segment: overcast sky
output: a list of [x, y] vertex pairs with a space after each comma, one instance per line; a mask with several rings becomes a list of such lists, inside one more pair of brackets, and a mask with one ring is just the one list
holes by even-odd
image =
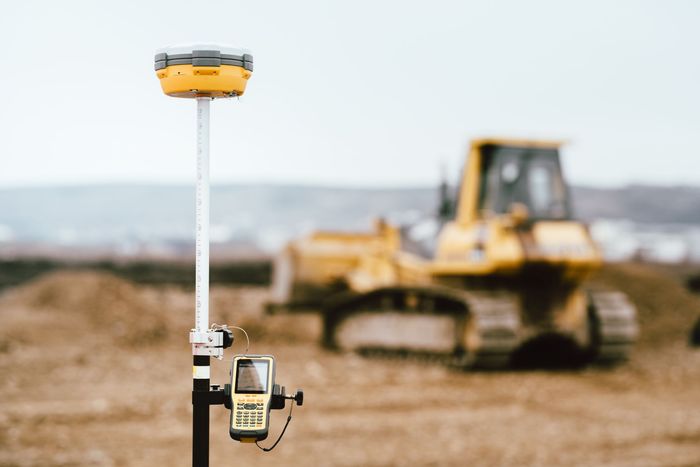
[[195, 101], [164, 97], [153, 69], [153, 50], [164, 45], [192, 42], [215, 42], [251, 48], [256, 68], [242, 99], [214, 101], [212, 134], [212, 176], [215, 182], [273, 182], [367, 186], [434, 185], [443, 162], [456, 179], [470, 138], [486, 135], [568, 139], [563, 165], [573, 183], [612, 186], [637, 182], [661, 184], [700, 184], [700, 1], [456, 1], [452, 2], [308, 1], [168, 1], [7, 2], [0, 16], [0, 37], [3, 47], [0, 74], [3, 102], [0, 106], [0, 187], [115, 182], [192, 183], [195, 170]]

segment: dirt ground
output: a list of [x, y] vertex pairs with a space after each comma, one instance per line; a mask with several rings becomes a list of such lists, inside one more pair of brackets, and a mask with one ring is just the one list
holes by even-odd
[[[597, 281], [625, 290], [638, 305], [643, 335], [629, 363], [618, 368], [550, 371], [460, 372], [420, 362], [364, 359], [355, 355], [326, 352], [316, 345], [321, 324], [315, 315], [260, 317], [266, 289], [217, 287], [212, 290], [212, 320], [245, 326], [252, 338], [251, 351], [278, 356], [277, 381], [291, 388], [304, 387], [305, 405], [297, 409], [284, 439], [274, 452], [263, 453], [254, 446], [232, 442], [228, 435], [228, 412], [222, 407], [212, 407], [211, 436], [211, 465], [310, 466], [454, 465], [459, 466], [525, 465], [548, 466], [700, 466], [700, 351], [686, 346], [688, 330], [700, 313], [700, 303], [667, 273], [653, 267], [627, 265], [605, 269]], [[99, 272], [55, 272], [0, 295], [0, 466], [186, 466], [190, 464], [191, 408], [190, 400], [191, 358], [186, 333], [191, 326], [193, 294], [177, 288], [139, 286]], [[227, 379], [228, 363], [214, 361], [212, 381], [223, 384]], [[270, 444], [284, 424], [286, 412], [274, 412], [270, 439], [262, 444]], [[239, 335], [234, 348], [242, 351], [244, 339]]]

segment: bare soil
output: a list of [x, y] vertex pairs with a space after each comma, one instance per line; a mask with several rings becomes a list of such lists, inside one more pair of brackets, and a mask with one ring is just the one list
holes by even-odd
[[[613, 369], [592, 368], [564, 371], [460, 372], [422, 362], [366, 359], [354, 355], [328, 352], [317, 346], [321, 323], [316, 315], [278, 315], [262, 318], [266, 289], [215, 286], [212, 291], [212, 320], [246, 327], [252, 339], [251, 351], [276, 354], [278, 360], [277, 381], [291, 389], [304, 387], [306, 404], [296, 409], [286, 436], [274, 452], [264, 454], [253, 445], [235, 443], [228, 438], [228, 412], [222, 407], [211, 408], [211, 465], [383, 466], [387, 465], [686, 466], [700, 466], [700, 351], [686, 346], [688, 332], [700, 312], [700, 301], [664, 270], [646, 266], [630, 265], [604, 269], [596, 282], [628, 293], [639, 308], [643, 335], [629, 363]], [[4, 292], [0, 299], [0, 466], [185, 466], [190, 464], [191, 409], [190, 398], [191, 358], [186, 336], [192, 320], [193, 293], [180, 288], [142, 286], [99, 272], [55, 272]], [[228, 362], [213, 362], [213, 383], [227, 381]], [[270, 445], [285, 422], [286, 412], [274, 412]], [[239, 335], [233, 349], [243, 351], [245, 339]]]

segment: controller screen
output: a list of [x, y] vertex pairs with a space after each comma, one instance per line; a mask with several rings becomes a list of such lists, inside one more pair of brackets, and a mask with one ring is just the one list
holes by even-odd
[[240, 359], [237, 364], [236, 382], [235, 393], [256, 393], [261, 394], [267, 392], [268, 361], [262, 360]]

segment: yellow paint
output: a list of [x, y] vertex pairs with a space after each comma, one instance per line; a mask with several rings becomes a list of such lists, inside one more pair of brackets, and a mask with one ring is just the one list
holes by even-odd
[[187, 64], [183, 65], [172, 65], [155, 72], [160, 81], [163, 92], [169, 96], [190, 98], [203, 96], [218, 97], [228, 97], [232, 95], [243, 95], [245, 91], [247, 82], [251, 75], [250, 71], [242, 67], [229, 65], [223, 65], [216, 67], [203, 67]]

